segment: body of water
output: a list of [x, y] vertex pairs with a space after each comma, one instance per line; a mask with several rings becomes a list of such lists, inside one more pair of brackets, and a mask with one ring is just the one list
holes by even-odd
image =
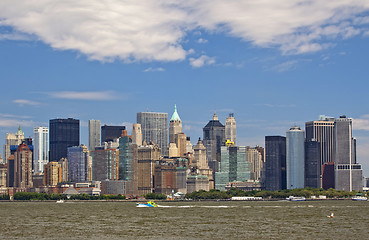
[[[0, 202], [0, 239], [12, 239], [16, 238], [35, 239], [191, 239], [369, 239], [369, 202], [339, 201], [321, 201], [291, 202], [282, 201], [248, 202], [221, 201], [217, 202], [160, 202], [158, 208], [136, 208], [136, 203], [130, 202], [67, 202], [63, 203], [47, 202]], [[327, 217], [333, 212], [334, 218]]]

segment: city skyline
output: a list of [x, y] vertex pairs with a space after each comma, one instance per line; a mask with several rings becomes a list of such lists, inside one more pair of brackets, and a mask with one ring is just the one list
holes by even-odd
[[264, 136], [283, 135], [293, 124], [304, 128], [305, 122], [318, 120], [319, 115], [323, 114], [337, 118], [342, 114], [353, 119], [353, 135], [357, 140], [357, 161], [363, 165], [364, 175], [369, 176], [369, 115], [366, 97], [369, 51], [366, 47], [369, 34], [368, 17], [369, 3], [358, 1], [342, 1], [338, 3], [313, 1], [308, 5], [282, 1], [277, 3], [264, 1], [251, 6], [245, 1], [223, 3], [219, 1], [191, 1], [171, 5], [163, 3], [131, 2], [131, 8], [123, 9], [113, 1], [105, 6], [97, 6], [90, 1], [80, 3], [84, 7], [78, 8], [75, 3], [60, 1], [56, 3], [46, 2], [35, 3], [32, 9], [25, 2], [1, 1], [0, 7], [0, 77], [2, 85], [0, 91], [0, 146], [4, 144], [6, 133], [16, 133], [19, 124], [27, 137], [33, 136], [33, 127], [48, 126], [49, 119], [73, 117], [81, 122], [81, 143], [88, 145], [88, 119], [99, 119], [101, 124], [126, 126], [130, 133], [138, 112], [163, 112], [171, 115], [176, 103], [184, 131], [194, 145], [202, 134], [202, 129], [216, 111], [222, 125], [229, 113], [234, 113], [237, 124], [237, 145], [244, 146], [264, 145]]

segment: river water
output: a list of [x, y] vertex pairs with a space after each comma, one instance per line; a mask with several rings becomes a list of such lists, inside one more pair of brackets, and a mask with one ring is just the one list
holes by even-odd
[[[63, 203], [47, 202], [0, 202], [0, 239], [143, 239], [347, 239], [369, 239], [369, 202], [355, 202], [347, 200], [329, 200], [325, 201], [290, 202], [282, 201], [247, 202], [222, 201], [218, 202], [160, 202], [158, 208], [136, 208], [136, 204], [132, 202], [67, 202]], [[334, 218], [327, 217], [333, 212]]]

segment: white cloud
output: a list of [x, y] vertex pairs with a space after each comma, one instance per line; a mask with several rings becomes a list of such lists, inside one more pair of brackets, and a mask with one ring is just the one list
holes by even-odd
[[0, 127], [15, 127], [19, 126], [28, 127], [33, 127], [41, 124], [38, 124], [40, 123], [30, 120], [23, 120], [11, 118], [10, 119], [6, 118], [0, 118]]
[[[335, 45], [335, 40], [349, 38], [362, 33], [367, 34], [368, 17], [369, 1], [355, 0], [324, 1], [318, 0], [301, 1], [281, 0], [277, 1], [271, 0], [248, 1], [230, 0], [188, 0], [184, 1], [166, 0], [153, 1], [149, 0], [136, 1], [132, 0], [121, 1], [117, 0], [81, 0], [77, 1], [63, 0], [56, 1], [50, 0], [1, 0], [0, 5], [0, 25], [13, 27], [15, 31], [38, 37], [42, 41], [59, 50], [75, 50], [86, 55], [90, 59], [102, 61], [113, 61], [117, 59], [127, 62], [136, 61], [176, 61], [186, 59], [187, 52], [182, 45], [188, 32], [195, 31], [196, 35], [204, 30], [212, 34], [224, 33], [236, 37], [260, 47], [277, 47], [285, 54], [299, 54], [318, 51]], [[4, 39], [16, 39], [18, 38], [1, 33]]]
[[211, 65], [215, 63], [215, 59], [214, 57], [210, 57], [205, 55], [203, 55], [198, 58], [189, 58], [190, 64], [192, 67], [197, 68], [201, 67], [205, 65]]
[[40, 105], [41, 103], [29, 100], [23, 99], [15, 99], [17, 100], [13, 100], [12, 102], [17, 104], [21, 106], [28, 105], [34, 106], [36, 105]]
[[121, 98], [116, 93], [112, 91], [91, 92], [87, 92], [67, 91], [62, 91], [58, 92], [54, 92], [46, 93], [48, 95], [54, 98], [66, 99], [83, 100], [94, 100], [98, 101], [113, 100]]
[[199, 43], [207, 43], [208, 41], [208, 40], [201, 38], [196, 41]]
[[369, 115], [363, 115], [365, 116], [361, 116], [361, 118], [359, 118], [353, 119], [353, 129], [356, 130], [362, 130], [369, 131]]
[[156, 68], [154, 68], [150, 67], [146, 69], [142, 72], [161, 72], [165, 71], [165, 69], [160, 67]]

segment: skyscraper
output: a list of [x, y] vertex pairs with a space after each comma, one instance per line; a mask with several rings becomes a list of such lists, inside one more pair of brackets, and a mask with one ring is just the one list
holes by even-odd
[[214, 113], [213, 117], [203, 129], [203, 143], [206, 148], [207, 154], [207, 158], [209, 162], [209, 166], [211, 167], [213, 171], [217, 171], [218, 163], [220, 162], [221, 156], [221, 146], [223, 146], [225, 142], [225, 129], [224, 125], [220, 122], [216, 113]]
[[44, 170], [44, 165], [48, 163], [49, 161], [49, 131], [48, 127], [35, 127], [34, 130], [34, 147], [33, 152], [34, 156], [33, 160], [34, 162], [33, 166], [35, 174], [36, 173], [45, 171]]
[[169, 143], [175, 143], [176, 138], [176, 134], [182, 133], [182, 123], [180, 118], [177, 112], [177, 109], [175, 104], [175, 107], [174, 112], [170, 120], [169, 127]]
[[49, 161], [58, 161], [62, 158], [67, 158], [67, 151], [68, 147], [79, 146], [80, 129], [79, 128], [79, 120], [70, 118], [66, 119], [54, 119], [50, 120], [49, 125], [49, 138], [50, 146], [49, 151], [50, 149]]
[[122, 133], [125, 129], [125, 126], [111, 126], [105, 125], [101, 127], [101, 146], [105, 142], [113, 141], [118, 138], [121, 137]]
[[89, 149], [90, 151], [94, 151], [97, 146], [100, 146], [101, 140], [101, 129], [100, 131], [101, 124], [100, 120], [89, 120]]
[[334, 129], [335, 142], [334, 146], [335, 150], [335, 165], [334, 163], [335, 170], [334, 174], [335, 178], [335, 187], [337, 190], [350, 191], [362, 191], [362, 172], [361, 165], [356, 163], [356, 144], [355, 140], [352, 136], [352, 119], [345, 116], [341, 116], [334, 120], [335, 124]]
[[135, 144], [130, 136], [127, 135], [127, 131], [123, 131], [123, 135], [119, 140], [119, 180], [123, 180], [126, 181], [126, 194], [137, 195], [137, 177], [138, 172], [137, 165], [137, 160], [138, 154], [137, 149], [138, 145]]
[[296, 126], [290, 128], [286, 133], [286, 166], [287, 188], [289, 189], [300, 188], [304, 188], [305, 162], [305, 155], [304, 144], [305, 140], [304, 131], [300, 129], [301, 128]]
[[229, 117], [226, 118], [225, 125], [225, 136], [226, 140], [229, 140], [235, 144], [236, 144], [236, 121], [232, 112], [231, 114], [230, 112]]
[[79, 146], [71, 147], [68, 147], [67, 151], [68, 171], [68, 180], [72, 182], [82, 182], [89, 181], [89, 152], [87, 147], [83, 145]]
[[234, 181], [243, 182], [250, 180], [250, 175], [249, 164], [246, 157], [246, 151], [247, 147], [243, 146], [221, 146], [221, 159], [219, 172], [215, 172], [215, 188], [220, 190], [225, 191], [225, 185], [229, 183]]
[[15, 156], [14, 163], [14, 187], [21, 188], [29, 188], [33, 187], [32, 176], [32, 152], [29, 148], [27, 144], [22, 144], [20, 145], [19, 145], [16, 152], [15, 153], [14, 158]]
[[138, 112], [137, 115], [137, 123], [141, 124], [143, 142], [144, 141], [147, 143], [152, 142], [158, 145], [161, 150], [161, 154], [167, 156], [168, 154], [168, 113], [144, 112]]
[[4, 147], [3, 155], [3, 162], [6, 163], [7, 163], [7, 159], [9, 158], [11, 154], [10, 147], [13, 146], [17, 146], [21, 144], [24, 139], [24, 134], [22, 131], [20, 125], [17, 132], [18, 133], [7, 133], [6, 135]]
[[143, 145], [138, 147], [138, 158], [137, 169], [138, 177], [137, 175], [138, 182], [137, 180], [138, 194], [143, 195], [148, 193], [152, 193], [154, 189], [154, 182], [155, 166], [155, 162], [160, 160], [160, 149], [158, 145]]
[[322, 187], [320, 178], [322, 170], [322, 167], [320, 163], [320, 143], [315, 140], [316, 139], [311, 139], [310, 141], [306, 141], [305, 144], [305, 187], [321, 188]]
[[286, 181], [286, 138], [282, 136], [266, 136], [265, 139], [265, 186], [266, 190], [275, 191], [283, 189], [286, 189], [287, 182]]
[[134, 123], [132, 129], [132, 143], [137, 145], [138, 146], [142, 145], [142, 133], [141, 124], [137, 123]]
[[[334, 119], [329, 117], [324, 116], [320, 116], [320, 120], [316, 121], [305, 122], [306, 140], [308, 142], [312, 141], [316, 141], [319, 143], [320, 155], [320, 174], [321, 182], [334, 182], [334, 177], [329, 171], [325, 171], [325, 175], [322, 171], [324, 164], [329, 163], [334, 163]], [[332, 178], [330, 179], [324, 179], [326, 178]]]
[[265, 152], [264, 148], [263, 148], [259, 146], [254, 147], [256, 148], [247, 147], [247, 159], [249, 163], [249, 165], [251, 180], [256, 180], [261, 181], [263, 168], [264, 168], [264, 152]]
[[118, 180], [118, 174], [119, 168], [118, 170], [119, 158], [119, 153], [118, 149], [105, 149], [102, 147], [98, 147], [93, 151], [89, 153], [92, 157], [92, 180], [96, 181], [113, 180]]

